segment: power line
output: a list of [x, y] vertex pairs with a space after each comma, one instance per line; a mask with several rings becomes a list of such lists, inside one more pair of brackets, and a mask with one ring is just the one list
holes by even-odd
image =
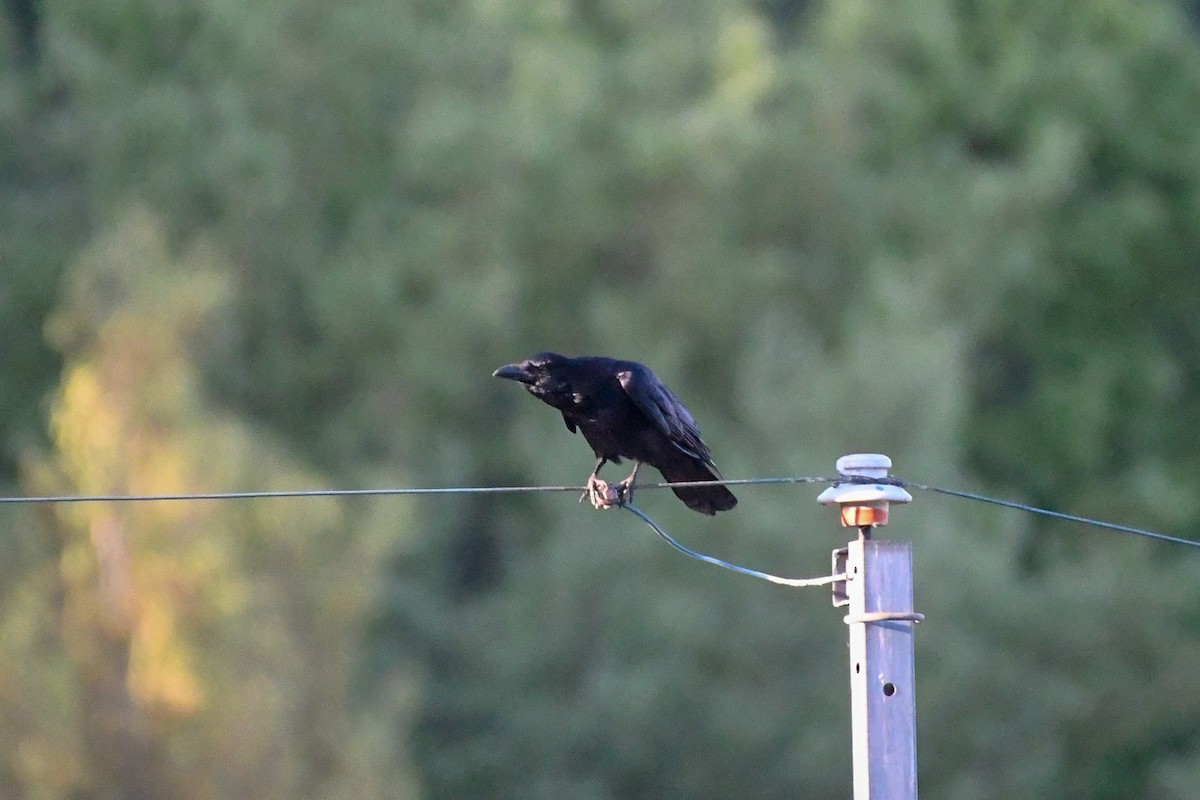
[[584, 487], [572, 486], [543, 486], [436, 487], [404, 488], [333, 489], [221, 492], [205, 492], [129, 495], [103, 494], [88, 495], [20, 496], [0, 497], [0, 504], [43, 503], [48, 504], [65, 503], [113, 502], [206, 501], [303, 498], [427, 495], [485, 494], [529, 493], [563, 491], [582, 492]]
[[[536, 485], [532, 486], [482, 486], [238, 491], [234, 492], [196, 492], [128, 495], [112, 494], [35, 496], [0, 496], [0, 505], [29, 504], [173, 502], [184, 501], [212, 501], [333, 497], [337, 498], [358, 497], [487, 494], [523, 494], [549, 492], [583, 492], [585, 487], [572, 485]], [[1061, 512], [975, 493], [907, 481], [896, 477], [868, 478], [857, 476], [791, 476], [685, 482], [638, 484], [637, 490], [692, 487], [711, 485], [744, 486], [858, 483], [871, 484], [890, 484], [1009, 508], [1064, 521], [1192, 547], [1200, 547], [1200, 541], [1167, 535], [1149, 530]], [[708, 558], [684, 549], [656, 528], [657, 532], [679, 549], [695, 557]]]
[[[428, 495], [497, 494], [556, 492], [583, 492], [587, 487], [572, 485], [536, 485], [532, 486], [490, 486], [343, 489], [277, 490], [222, 492], [201, 492], [125, 495], [113, 494], [35, 496], [0, 496], [0, 504], [55, 504], [59, 503], [205, 501], [304, 498]], [[655, 489], [719, 484], [728, 485], [806, 484], [835, 482], [840, 479], [821, 477], [782, 477], [648, 484], [638, 484], [637, 489]]]
[[1177, 537], [1148, 530], [1050, 510], [1012, 501], [989, 497], [975, 493], [908, 482], [900, 485], [925, 491], [1001, 506], [1051, 518], [1119, 532], [1127, 533], [1166, 542], [1196, 547], [1200, 547], [1200, 541]]

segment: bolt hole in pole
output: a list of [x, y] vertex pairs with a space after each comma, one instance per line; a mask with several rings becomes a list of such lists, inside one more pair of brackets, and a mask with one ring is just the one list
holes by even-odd
[[889, 682], [885, 682], [882, 688], [883, 694], [887, 697], [892, 697], [896, 692], [896, 687], [893, 683]]

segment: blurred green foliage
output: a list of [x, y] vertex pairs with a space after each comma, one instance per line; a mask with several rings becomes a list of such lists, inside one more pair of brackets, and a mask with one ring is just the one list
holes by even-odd
[[[581, 482], [592, 462], [583, 441], [521, 392], [487, 378], [493, 367], [543, 349], [633, 357], [651, 364], [688, 403], [730, 477], [823, 474], [843, 452], [886, 451], [904, 477], [979, 489], [1195, 538], [1200, 454], [1192, 422], [1200, 408], [1200, 272], [1200, 41], [1183, 10], [1167, 2], [971, 0], [792, 2], [572, 0], [238, 4], [163, 0], [61, 0], [41, 5], [35, 48], [11, 9], [0, 28], [0, 438], [0, 469], [11, 494]], [[559, 798], [847, 797], [850, 783], [844, 628], [821, 591], [791, 593], [684, 561], [627, 514], [599, 514], [560, 495], [5, 508], [0, 546], [0, 797], [47, 799], [296, 797]], [[919, 756], [923, 792], [952, 798], [1192, 798], [1200, 791], [1200, 702], [1187, 691], [1200, 667], [1200, 563], [1190, 553], [921, 494], [894, 516], [890, 534], [917, 542]], [[819, 574], [844, 535], [806, 489], [744, 488], [738, 510], [709, 521], [649, 492], [643, 507], [689, 545], [780, 574]]]

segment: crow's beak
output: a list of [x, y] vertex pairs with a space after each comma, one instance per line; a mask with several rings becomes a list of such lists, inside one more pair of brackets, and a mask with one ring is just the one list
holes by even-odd
[[516, 381], [525, 384], [532, 384], [537, 378], [526, 368], [520, 364], [510, 364], [501, 367], [494, 371], [493, 376]]

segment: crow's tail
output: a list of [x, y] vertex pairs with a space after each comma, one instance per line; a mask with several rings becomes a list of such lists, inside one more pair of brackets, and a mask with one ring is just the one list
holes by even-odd
[[[697, 487], [673, 487], [672, 491], [690, 508], [704, 514], [713, 515], [717, 512], [732, 509], [737, 503], [737, 499], [729, 489], [723, 485]], [[668, 482], [684, 482], [720, 480], [720, 476], [707, 464], [692, 457], [684, 456], [658, 468]]]

